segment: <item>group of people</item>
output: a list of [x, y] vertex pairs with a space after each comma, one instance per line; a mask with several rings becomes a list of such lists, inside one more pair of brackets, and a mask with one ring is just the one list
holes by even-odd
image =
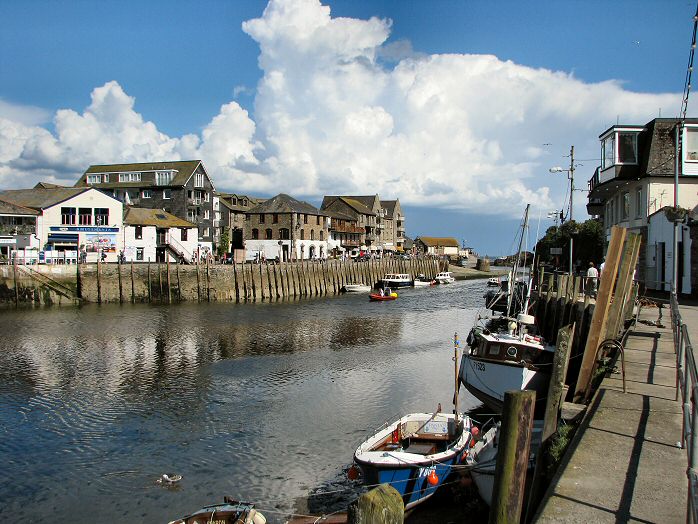
[[586, 294], [594, 298], [596, 298], [598, 287], [598, 285], [603, 274], [605, 263], [605, 258], [600, 265], [598, 269], [595, 266], [593, 262], [589, 261], [589, 266], [586, 273]]

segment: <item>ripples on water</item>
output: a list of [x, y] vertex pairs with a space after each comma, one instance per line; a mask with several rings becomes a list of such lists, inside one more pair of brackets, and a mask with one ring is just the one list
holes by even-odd
[[[344, 477], [356, 446], [378, 426], [410, 411], [432, 411], [439, 402], [450, 411], [453, 384], [452, 337], [456, 330], [464, 339], [482, 302], [485, 281], [472, 281], [426, 289], [405, 289], [393, 303], [369, 303], [365, 294], [265, 304], [186, 304], [168, 307], [130, 305], [0, 312], [0, 457], [4, 480], [0, 485], [0, 517], [3, 521], [108, 522], [166, 522], [209, 503], [221, 502], [224, 495], [255, 502], [271, 522], [283, 522], [289, 512], [338, 510], [355, 496], [356, 490]], [[166, 489], [153, 482], [164, 472], [183, 474], [184, 480], [174, 489]], [[461, 404], [471, 408], [476, 402], [461, 391]], [[329, 496], [317, 493], [335, 490], [342, 492]]]

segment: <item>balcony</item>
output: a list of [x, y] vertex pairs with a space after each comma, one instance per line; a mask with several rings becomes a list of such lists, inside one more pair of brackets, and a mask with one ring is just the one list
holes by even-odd
[[187, 198], [187, 203], [190, 205], [194, 205], [199, 206], [203, 204], [204, 202], [205, 201], [201, 198]]
[[356, 240], [345, 240], [341, 242], [342, 247], [347, 248], [359, 247], [361, 245], [360, 241]]
[[356, 226], [346, 225], [334, 225], [330, 227], [330, 231], [341, 233], [349, 233], [362, 234], [365, 232], [364, 228]]

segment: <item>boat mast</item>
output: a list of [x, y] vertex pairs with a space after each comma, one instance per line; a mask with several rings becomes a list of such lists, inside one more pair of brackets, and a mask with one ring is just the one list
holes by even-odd
[[454, 409], [455, 421], [456, 427], [458, 424], [458, 403], [459, 381], [459, 369], [458, 354], [459, 342], [457, 332], [454, 335], [454, 365], [455, 373], [454, 396]]
[[511, 317], [511, 310], [513, 303], [514, 295], [516, 292], [516, 282], [520, 261], [523, 242], [528, 223], [528, 216], [530, 204], [527, 204], [524, 215], [521, 233], [516, 260], [514, 262], [512, 280], [509, 285], [509, 292], [507, 306], [507, 317]]

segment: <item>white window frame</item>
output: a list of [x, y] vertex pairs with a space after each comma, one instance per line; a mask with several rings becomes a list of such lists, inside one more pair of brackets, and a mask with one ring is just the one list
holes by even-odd
[[206, 220], [210, 219], [209, 209], [204, 209], [204, 219]]
[[209, 227], [205, 227], [203, 231], [203, 237], [209, 237], [210, 235], [210, 229]]
[[139, 172], [128, 172], [126, 173], [119, 173], [119, 182], [140, 182], [141, 180], [141, 173]]
[[156, 185], [169, 185], [174, 177], [174, 172], [170, 170], [166, 171], [156, 171], [155, 176], [155, 181]]
[[194, 186], [199, 188], [203, 188], [204, 187], [205, 179], [205, 175], [202, 173], [195, 173], [195, 181]]
[[692, 126], [687, 126], [684, 128], [683, 149], [683, 157], [685, 162], [689, 162], [691, 163], [698, 162], [698, 127]]
[[141, 198], [146, 199], [151, 199], [152, 197], [152, 190], [148, 189], [144, 189], [141, 193]]
[[164, 189], [163, 192], [163, 199], [171, 199], [171, 189]]

